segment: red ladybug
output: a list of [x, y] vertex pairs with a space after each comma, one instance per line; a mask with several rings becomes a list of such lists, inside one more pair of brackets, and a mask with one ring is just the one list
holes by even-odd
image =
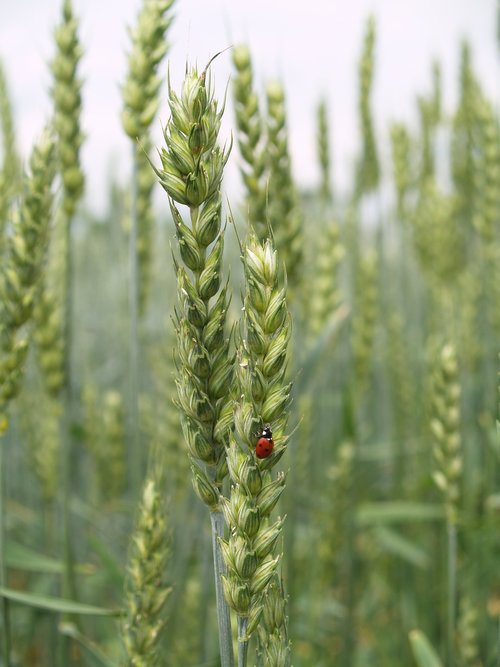
[[262, 459], [266, 458], [272, 453], [274, 445], [272, 434], [270, 426], [264, 427], [258, 440], [256, 444], [256, 448], [255, 450], [257, 458]]

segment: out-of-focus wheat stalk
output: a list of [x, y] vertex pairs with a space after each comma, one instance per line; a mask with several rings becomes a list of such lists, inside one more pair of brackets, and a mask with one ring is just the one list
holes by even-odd
[[[82, 82], [78, 75], [79, 63], [83, 53], [78, 34], [79, 23], [74, 14], [71, 0], [63, 0], [61, 23], [54, 29], [55, 54], [50, 64], [53, 80], [51, 91], [54, 109], [54, 127], [57, 139], [56, 149], [59, 175], [62, 182], [62, 190], [58, 211], [55, 217], [60, 233], [61, 252], [63, 259], [59, 267], [60, 273], [56, 282], [58, 293], [57, 299], [45, 298], [45, 308], [52, 308], [54, 314], [44, 313], [47, 322], [51, 318], [53, 326], [59, 319], [59, 348], [62, 352], [62, 365], [63, 377], [59, 379], [63, 406], [61, 421], [62, 438], [61, 443], [61, 476], [60, 495], [64, 572], [62, 580], [62, 592], [64, 597], [71, 599], [76, 598], [76, 588], [73, 555], [73, 541], [69, 505], [72, 486], [74, 397], [73, 340], [74, 312], [74, 236], [73, 232], [75, 213], [84, 191], [85, 178], [81, 164], [80, 151], [84, 138], [81, 126], [82, 98], [81, 94]], [[70, 639], [64, 636], [60, 644], [60, 659], [68, 663]]]
[[10, 99], [4, 67], [0, 61], [0, 134], [3, 151], [0, 169], [0, 259], [4, 249], [6, 228], [8, 220], [8, 214], [14, 199], [19, 193], [22, 180], [22, 170], [16, 148], [14, 123]]
[[376, 32], [375, 19], [371, 17], [367, 21], [361, 58], [359, 64], [359, 112], [362, 141], [362, 152], [357, 177], [357, 187], [358, 193], [370, 193], [378, 187], [380, 180], [380, 167], [371, 107], [371, 96], [373, 85], [374, 55]]
[[[0, 502], [0, 586], [6, 586], [4, 530], [4, 466], [3, 462], [4, 442], [2, 437], [8, 428], [8, 417], [7, 410], [9, 403], [19, 393], [28, 346], [28, 339], [23, 328], [32, 316], [34, 303], [38, 288], [46, 251], [52, 207], [52, 185], [55, 171], [54, 144], [51, 134], [47, 129], [33, 149], [30, 161], [30, 172], [25, 178], [20, 209], [14, 213], [11, 233], [7, 240], [6, 260], [0, 271]], [[10, 667], [10, 637], [8, 601], [2, 596], [3, 628], [3, 662]]]
[[252, 61], [249, 49], [244, 45], [237, 45], [233, 51], [233, 63], [236, 71], [232, 82], [235, 112], [236, 119], [238, 144], [243, 163], [241, 173], [246, 190], [245, 209], [244, 214], [260, 238], [266, 238], [268, 217], [267, 208], [267, 161], [264, 146], [265, 142], [263, 120], [260, 110], [258, 96], [254, 89]]
[[169, 49], [166, 38], [173, 19], [170, 12], [175, 0], [144, 0], [135, 28], [131, 32], [132, 46], [128, 59], [129, 68], [123, 90], [122, 124], [132, 143], [132, 200], [129, 239], [129, 311], [130, 327], [129, 350], [129, 385], [128, 418], [130, 433], [130, 465], [132, 486], [137, 494], [142, 480], [144, 462], [141, 453], [138, 424], [139, 420], [138, 410], [140, 353], [139, 338], [139, 316], [145, 312], [150, 293], [154, 218], [152, 207], [152, 192], [156, 180], [149, 164], [149, 154], [151, 147], [150, 128], [157, 114], [160, 102], [161, 79], [157, 73]]

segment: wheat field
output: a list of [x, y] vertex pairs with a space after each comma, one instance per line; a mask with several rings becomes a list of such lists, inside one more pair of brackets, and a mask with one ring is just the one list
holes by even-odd
[[[39, 119], [39, 132], [29, 154], [22, 156], [12, 93], [17, 74], [0, 64], [0, 659], [1, 667], [159, 667], [498, 667], [500, 663], [500, 437], [499, 433], [500, 277], [500, 130], [498, 106], [475, 63], [473, 42], [447, 44], [459, 57], [456, 104], [448, 105], [440, 62], [430, 62], [427, 88], [414, 94], [412, 122], [380, 121], [374, 115], [378, 34], [377, 16], [366, 16], [351, 84], [357, 95], [356, 156], [346, 165], [335, 160], [329, 90], [319, 91], [315, 104], [317, 182], [306, 186], [297, 179], [292, 146], [293, 125], [283, 81], [255, 75], [253, 50], [241, 42], [186, 61], [185, 69], [173, 72], [170, 60], [172, 26], [184, 7], [179, 0], [138, 0], [136, 16], [127, 36], [127, 73], [119, 83], [122, 113], [115, 119], [128, 145], [126, 179], [119, 173], [108, 178], [106, 210], [98, 214], [88, 199], [89, 168], [83, 165], [85, 81], [81, 69], [87, 51], [72, 0], [62, 0], [48, 64], [50, 114]], [[230, 62], [231, 81], [217, 79], [216, 62]], [[236, 194], [224, 185], [230, 168], [238, 172]], [[338, 187], [338, 172], [349, 187]]]

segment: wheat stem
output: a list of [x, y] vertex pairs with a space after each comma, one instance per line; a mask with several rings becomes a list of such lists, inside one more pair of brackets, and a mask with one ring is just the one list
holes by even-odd
[[[63, 414], [61, 420], [62, 442], [61, 483], [61, 512], [64, 570], [62, 583], [63, 597], [74, 598], [76, 590], [72, 545], [71, 520], [69, 507], [72, 483], [73, 439], [72, 423], [73, 419], [73, 368], [72, 361], [74, 302], [74, 276], [73, 221], [77, 205], [83, 193], [85, 180], [80, 161], [80, 150], [83, 140], [83, 134], [80, 127], [82, 81], [77, 76], [78, 65], [82, 55], [78, 34], [78, 19], [74, 16], [71, 0], [64, 0], [61, 21], [55, 30], [56, 53], [50, 65], [53, 76], [52, 96], [54, 104], [54, 126], [57, 136], [58, 165], [62, 183], [61, 213], [63, 217], [65, 248], [65, 274], [62, 284], [63, 296], [62, 333], [64, 344], [64, 380], [62, 388]], [[69, 651], [70, 637], [63, 637], [60, 648], [60, 662], [64, 665], [70, 664]]]
[[500, 618], [498, 622], [497, 637], [497, 667], [500, 667]]
[[239, 616], [238, 617], [238, 667], [246, 667], [247, 663], [248, 655], [248, 650], [249, 642], [247, 632], [248, 618]]
[[212, 542], [215, 582], [217, 613], [221, 663], [221, 667], [232, 667], [234, 664], [234, 657], [233, 653], [231, 624], [229, 608], [225, 601], [222, 580], [222, 576], [226, 574], [226, 570], [220, 546], [219, 539], [224, 537], [224, 529], [225, 525], [223, 513], [219, 511], [215, 512], [210, 512], [211, 525], [212, 531]]
[[[3, 588], [7, 586], [7, 582], [5, 558], [5, 510], [4, 506], [5, 498], [5, 481], [4, 450], [6, 443], [5, 437], [0, 434], [0, 586]], [[9, 603], [8, 599], [2, 596], [1, 603], [1, 611], [3, 632], [2, 645], [2, 664], [6, 667], [10, 667], [10, 624]]]
[[447, 520], [447, 558], [448, 580], [448, 589], [447, 604], [448, 608], [447, 629], [447, 645], [448, 665], [455, 665], [455, 637], [457, 590], [457, 528], [455, 523]]
[[138, 301], [138, 261], [137, 256], [138, 218], [137, 214], [138, 180], [137, 146], [132, 145], [132, 198], [129, 243], [129, 254], [128, 258], [129, 266], [128, 276], [129, 280], [129, 412], [130, 444], [131, 480], [133, 495], [137, 493], [140, 487], [142, 476], [142, 469], [141, 452], [139, 444], [138, 405], [139, 388], [138, 384], [139, 366]]

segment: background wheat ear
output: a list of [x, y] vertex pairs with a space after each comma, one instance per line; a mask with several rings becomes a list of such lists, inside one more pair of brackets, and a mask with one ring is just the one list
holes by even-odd
[[328, 106], [326, 100], [322, 99], [318, 105], [317, 110], [317, 146], [318, 160], [320, 167], [320, 182], [319, 193], [321, 198], [325, 205], [331, 203], [333, 197], [332, 186], [331, 163], [331, 155], [329, 141], [329, 133]]
[[132, 45], [128, 58], [128, 72], [122, 91], [123, 98], [122, 125], [132, 144], [133, 173], [132, 178], [132, 193], [133, 197], [131, 235], [132, 249], [137, 261], [136, 283], [132, 288], [138, 301], [137, 307], [140, 315], [144, 314], [148, 302], [151, 284], [154, 220], [152, 205], [152, 193], [156, 180], [150, 166], [148, 158], [151, 148], [150, 128], [156, 117], [160, 105], [161, 77], [158, 73], [170, 47], [167, 38], [173, 19], [172, 8], [175, 0], [144, 0], [136, 25], [130, 32]]
[[159, 648], [166, 622], [164, 610], [167, 599], [172, 589], [166, 584], [166, 573], [170, 552], [168, 537], [168, 525], [164, 497], [159, 479], [152, 475], [146, 480], [139, 506], [136, 525], [131, 540], [126, 579], [126, 618], [122, 626], [122, 634], [126, 655], [125, 664], [134, 667], [140, 665], [150, 666], [158, 664]]
[[276, 247], [285, 266], [290, 287], [289, 298], [294, 297], [294, 288], [300, 284], [301, 276], [301, 264], [303, 257], [303, 214], [292, 172], [292, 165], [289, 145], [285, 91], [281, 82], [273, 81], [266, 86], [267, 120], [266, 152], [268, 157], [268, 220], [274, 235]]
[[242, 160], [241, 172], [246, 191], [245, 205], [248, 212], [248, 221], [257, 232], [259, 238], [265, 238], [267, 234], [267, 189], [266, 180], [268, 175], [265, 148], [264, 120], [261, 114], [258, 95], [254, 88], [252, 60], [249, 48], [245, 45], [237, 45], [233, 50], [233, 63], [235, 71], [232, 81], [232, 88], [236, 120], [238, 145]]
[[380, 169], [371, 104], [371, 96], [373, 85], [374, 59], [375, 53], [376, 25], [375, 20], [372, 15], [367, 21], [361, 57], [359, 63], [359, 109], [362, 143], [362, 155], [358, 173], [358, 191], [368, 193], [376, 189], [380, 180]]
[[[46, 129], [33, 149], [30, 160], [30, 169], [24, 180], [22, 202], [13, 219], [11, 234], [8, 238], [6, 259], [0, 271], [0, 506], [0, 586], [6, 587], [5, 546], [5, 514], [3, 505], [5, 492], [4, 439], [9, 423], [8, 411], [9, 403], [19, 394], [29, 342], [24, 327], [30, 320], [44, 262], [49, 230], [52, 202], [52, 186], [55, 172], [54, 143], [50, 131]], [[1, 602], [3, 635], [2, 652], [4, 664], [10, 665], [11, 650], [9, 604], [3, 597]]]
[[22, 181], [22, 171], [20, 159], [16, 147], [16, 136], [13, 115], [5, 70], [0, 60], [0, 129], [1, 143], [3, 148], [2, 155], [2, 161], [0, 169], [0, 258], [4, 248], [5, 235], [8, 219], [8, 214], [15, 197], [19, 194]]
[[456, 609], [457, 601], [457, 525], [459, 516], [460, 484], [462, 475], [463, 461], [460, 430], [460, 387], [457, 356], [455, 346], [448, 343], [443, 346], [439, 352], [435, 373], [433, 399], [434, 416], [431, 422], [431, 429], [434, 439], [434, 449], [435, 469], [432, 476], [435, 483], [443, 496], [446, 514], [448, 545], [448, 607], [447, 646], [448, 658], [453, 665], [455, 658]]
[[[0, 580], [1, 666], [79, 667], [110, 664], [290, 667], [307, 667], [346, 666], [491, 667], [498, 660], [500, 447], [496, 429], [500, 316], [500, 144], [497, 92], [487, 78], [492, 44], [459, 44], [457, 73], [450, 76], [453, 22], [467, 21], [467, 35], [484, 25], [492, 0], [453, 13], [440, 35], [435, 7], [425, 37], [438, 39], [444, 67], [429, 66], [426, 86], [412, 94], [404, 120], [380, 114], [406, 89], [412, 68], [399, 67], [420, 26], [399, 24], [402, 47], [387, 60], [391, 38], [383, 29], [379, 46], [373, 17], [364, 27], [359, 66], [349, 85], [359, 104], [355, 133], [341, 110], [350, 98], [341, 88], [306, 94], [325, 62], [336, 60], [329, 41], [298, 50], [300, 65], [320, 46], [325, 56], [308, 71], [286, 64], [281, 82], [269, 81], [269, 64], [243, 46], [233, 48], [235, 132], [240, 160], [219, 140], [223, 118], [212, 75], [215, 67], [177, 69], [179, 51], [172, 51], [171, 83], [166, 91], [163, 124], [156, 120], [174, 9], [188, 7], [168, 0], [143, 0], [129, 35], [122, 85], [122, 116], [131, 177], [121, 181], [124, 161], [93, 191], [101, 166], [91, 159], [85, 174], [80, 159], [112, 147], [81, 142], [87, 120], [80, 103], [95, 94], [82, 88], [80, 29], [70, 0], [62, 0], [51, 71], [55, 130], [33, 150], [33, 165], [20, 153], [36, 110], [21, 107], [41, 87], [24, 88], [29, 44], [16, 45], [11, 72], [0, 72], [0, 432]], [[239, 203], [228, 190], [232, 224], [226, 224], [221, 203], [222, 180], [233, 157], [241, 171], [243, 194]], [[275, 30], [259, 32], [259, 57], [265, 52], [264, 40], [287, 40], [289, 11]], [[316, 10], [300, 13], [301, 35], [320, 34]], [[203, 22], [204, 37], [214, 38], [209, 22], [217, 13], [198, 11], [187, 22]], [[164, 130], [163, 150], [151, 156], [153, 123]], [[378, 26], [387, 24], [397, 3], [379, 3]], [[92, 38], [85, 66], [90, 82], [99, 44]], [[23, 32], [48, 4], [41, 3], [16, 26]], [[157, 211], [150, 198], [159, 182], [166, 194]], [[110, 52], [110, 32], [103, 76], [121, 59]], [[90, 3], [81, 3], [85, 26], [95, 22]], [[23, 13], [13, 5], [0, 31]], [[174, 321], [175, 335], [165, 340], [164, 319]], [[109, 187], [109, 205], [98, 212], [100, 194]], [[331, 170], [330, 137], [340, 149]], [[353, 145], [356, 153], [345, 161], [341, 149]], [[232, 223], [250, 234], [233, 235]], [[165, 310], [177, 288], [176, 306]], [[259, 17], [268, 23], [274, 6]], [[0, 47], [9, 56], [10, 37]], [[115, 4], [113, 32], [121, 9]], [[376, 76], [377, 56], [385, 66]], [[407, 79], [400, 87], [398, 67]]]
[[0, 275], [1, 311], [0, 330], [1, 367], [0, 378], [0, 420], [6, 430], [7, 422], [6, 408], [9, 402], [19, 391], [22, 367], [25, 359], [27, 348], [27, 338], [17, 336], [19, 330], [31, 318], [47, 247], [52, 201], [52, 185], [55, 173], [54, 144], [51, 134], [47, 129], [34, 148], [30, 160], [30, 171], [25, 179], [21, 206], [14, 216], [12, 231], [7, 244], [7, 256]]
[[80, 151], [84, 138], [80, 125], [80, 119], [82, 103], [81, 94], [82, 81], [77, 77], [77, 68], [83, 53], [78, 36], [78, 21], [74, 15], [71, 0], [64, 0], [61, 23], [54, 32], [57, 51], [51, 65], [54, 81], [51, 93], [54, 101], [54, 127], [58, 140], [57, 152], [60, 172], [63, 185], [63, 198], [62, 207], [69, 221], [73, 217], [77, 204], [83, 193], [85, 179], [80, 162]]

